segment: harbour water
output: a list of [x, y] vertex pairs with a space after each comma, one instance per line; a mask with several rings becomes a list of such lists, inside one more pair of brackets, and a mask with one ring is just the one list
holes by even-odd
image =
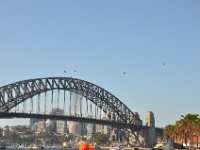
[[[47, 147], [49, 148], [45, 148], [41, 150], [79, 150], [74, 148], [69, 148], [55, 147]], [[30, 150], [30, 148], [19, 148], [11, 147], [7, 147], [6, 150]]]

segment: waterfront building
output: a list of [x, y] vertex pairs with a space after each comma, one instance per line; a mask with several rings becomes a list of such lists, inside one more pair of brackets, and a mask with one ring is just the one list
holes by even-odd
[[70, 103], [69, 114], [73, 116], [78, 116], [82, 115], [82, 103], [83, 99], [82, 95], [78, 94], [74, 92], [71, 92], [70, 90]]
[[8, 126], [5, 126], [3, 129], [2, 137], [3, 136], [5, 138], [11, 138], [12, 137], [14, 133], [13, 129]]
[[[78, 94], [75, 92], [70, 91], [70, 103], [69, 114], [72, 116], [77, 116], [77, 117], [81, 115], [82, 115], [82, 102], [83, 98], [82, 95]], [[69, 133], [80, 135], [82, 135], [84, 126], [83, 123], [79, 122], [69, 121], [67, 123], [68, 125], [68, 129]]]
[[3, 130], [0, 126], [0, 137], [4, 136], [3, 135]]
[[63, 134], [66, 133], [67, 130], [67, 126], [66, 121], [58, 120], [56, 123], [57, 131], [56, 129], [57, 133]]
[[41, 121], [37, 123], [37, 127], [36, 132], [46, 132], [46, 125], [44, 121]]
[[68, 126], [69, 133], [74, 134], [76, 134], [81, 135], [82, 133], [82, 124], [78, 122], [70, 121], [67, 122]]
[[[53, 120], [48, 122], [48, 126], [51, 131], [52, 132], [56, 132], [62, 134], [66, 133], [67, 129], [67, 125], [66, 121], [59, 120], [55, 121], [57, 120]], [[54, 115], [62, 115], [64, 114], [64, 110], [62, 109], [57, 108], [53, 108], [51, 113]]]
[[102, 125], [96, 124], [96, 128], [95, 126], [96, 131], [94, 132], [102, 132]]
[[32, 119], [31, 117], [30, 122], [30, 130], [32, 131], [36, 131], [37, 127], [37, 123], [41, 121], [43, 121], [43, 119]]
[[57, 131], [56, 130], [56, 121], [48, 119], [46, 121], [46, 131], [49, 133]]
[[95, 124], [89, 123], [88, 123], [86, 127], [87, 129], [87, 136], [90, 136], [96, 132], [96, 128]]
[[[111, 132], [111, 127], [106, 125], [101, 125], [101, 132], [104, 134], [110, 134]], [[106, 113], [103, 118], [102, 116], [102, 120], [107, 120], [107, 118]]]

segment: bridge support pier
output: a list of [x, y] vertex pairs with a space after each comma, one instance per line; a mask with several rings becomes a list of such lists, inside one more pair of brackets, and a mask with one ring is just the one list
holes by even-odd
[[153, 146], [156, 142], [156, 134], [155, 127], [153, 126], [149, 126], [149, 127], [145, 132], [145, 146], [149, 147], [153, 147]]

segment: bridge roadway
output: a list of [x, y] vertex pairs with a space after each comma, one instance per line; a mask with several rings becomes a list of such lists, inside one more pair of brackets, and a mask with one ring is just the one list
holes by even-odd
[[[50, 114], [42, 114], [30, 113], [8, 112], [0, 112], [0, 119], [20, 118], [35, 118], [44, 119], [59, 120], [74, 121], [79, 122], [92, 123], [104, 125], [108, 125], [114, 127], [121, 128], [134, 129], [134, 131], [148, 130], [149, 127], [147, 126], [136, 125], [124, 123], [122, 122], [118, 122], [110, 120], [104, 120], [100, 119], [88, 118], [81, 116], [66, 116]], [[156, 128], [156, 133], [158, 134], [162, 134], [163, 130], [162, 128]]]

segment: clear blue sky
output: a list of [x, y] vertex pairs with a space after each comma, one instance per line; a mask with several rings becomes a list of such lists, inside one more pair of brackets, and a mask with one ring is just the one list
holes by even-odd
[[[153, 111], [156, 119], [156, 125], [162, 127], [179, 119], [182, 114], [193, 113], [200, 114], [200, 8], [200, 1], [196, 0], [190, 1], [186, 0], [166, 1], [154, 0], [156, 1], [142, 0], [138, 1], [130, 0], [125, 1], [117, 0], [56, 0], [0, 0], [0, 86], [21, 80], [39, 77], [56, 76], [74, 76], [96, 84], [108, 90], [126, 104], [133, 111], [139, 112], [140, 116], [144, 120], [147, 111]], [[14, 121], [4, 121], [0, 121], [0, 126]], [[62, 72], [66, 70], [66, 75]], [[77, 70], [76, 74], [73, 70]], [[125, 76], [122, 72], [126, 72]]]

